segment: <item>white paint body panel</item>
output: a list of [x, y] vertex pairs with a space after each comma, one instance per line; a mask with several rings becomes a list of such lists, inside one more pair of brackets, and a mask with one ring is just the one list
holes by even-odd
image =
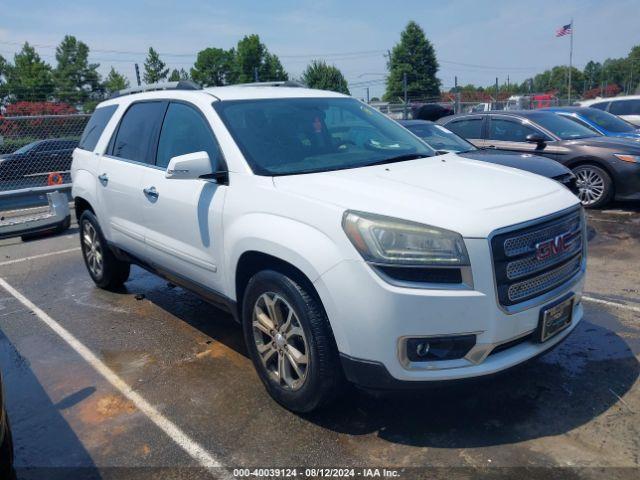
[[[530, 173], [459, 157], [454, 154], [384, 165], [313, 174], [273, 177], [255, 176], [210, 103], [247, 98], [332, 97], [340, 94], [295, 88], [243, 87], [223, 87], [197, 91], [166, 91], [137, 94], [105, 102], [120, 105], [93, 153], [79, 151], [73, 162], [73, 194], [93, 204], [108, 239], [117, 244], [125, 240], [108, 225], [129, 215], [130, 227], [144, 236], [144, 258], [236, 300], [236, 266], [242, 254], [251, 250], [268, 254], [295, 265], [314, 284], [326, 310], [340, 352], [360, 359], [381, 362], [396, 379], [415, 381], [452, 379], [488, 374], [513, 366], [547, 349], [567, 335], [570, 328], [546, 344], [523, 344], [492, 356], [477, 365], [463, 360], [436, 368], [407, 369], [398, 358], [398, 339], [404, 335], [427, 336], [477, 332], [480, 346], [505, 342], [536, 329], [541, 305], [513, 314], [507, 314], [498, 306], [488, 236], [497, 229], [539, 218], [579, 205], [576, 197], [558, 183]], [[129, 172], [131, 185], [138, 181], [139, 202], [133, 189], [105, 202], [96, 178], [100, 173], [94, 156], [104, 151], [121, 114], [132, 101], [151, 98], [178, 99], [192, 103], [204, 113], [217, 138], [229, 170], [229, 185], [218, 185], [209, 180], [165, 179], [163, 170], [146, 166], [139, 173], [133, 164], [122, 162], [122, 170]], [[344, 211], [350, 209], [401, 218], [458, 232], [464, 237], [471, 261], [474, 289], [429, 289], [398, 287], [386, 282], [366, 264], [342, 231], [341, 223]], [[154, 185], [160, 194], [156, 203], [146, 200], [141, 189]], [[559, 292], [557, 298], [572, 291], [579, 299], [583, 283], [582, 279]], [[576, 303], [572, 329], [582, 318], [582, 305]], [[114, 183], [124, 182], [117, 174]], [[133, 227], [138, 218], [140, 231]]]

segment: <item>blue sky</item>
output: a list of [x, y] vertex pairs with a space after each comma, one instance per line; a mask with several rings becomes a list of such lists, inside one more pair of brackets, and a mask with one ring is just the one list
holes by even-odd
[[270, 50], [278, 55], [289, 73], [297, 77], [311, 58], [323, 58], [341, 69], [351, 84], [352, 95], [364, 96], [364, 82], [369, 82], [372, 96], [382, 94], [385, 69], [384, 53], [398, 41], [400, 32], [409, 20], [418, 21], [434, 45], [440, 64], [439, 76], [445, 88], [451, 87], [457, 74], [460, 83], [493, 84], [497, 75], [503, 83], [509, 75], [511, 81], [520, 81], [548, 67], [568, 62], [569, 37], [554, 38], [555, 28], [574, 19], [574, 65], [581, 67], [590, 59], [600, 60], [626, 55], [632, 46], [640, 43], [640, 0], [485, 0], [448, 0], [395, 1], [371, 0], [234, 1], [160, 0], [147, 1], [125, 0], [67, 2], [26, 0], [0, 0], [0, 54], [9, 59], [24, 40], [39, 46], [38, 51], [47, 62], [54, 63], [54, 47], [65, 34], [74, 34], [92, 48], [92, 60], [101, 64], [100, 71], [105, 74], [112, 65], [133, 80], [135, 62], [142, 64], [148, 46], [156, 48], [170, 67], [190, 68], [198, 51], [208, 46], [230, 48], [245, 34], [257, 33]]

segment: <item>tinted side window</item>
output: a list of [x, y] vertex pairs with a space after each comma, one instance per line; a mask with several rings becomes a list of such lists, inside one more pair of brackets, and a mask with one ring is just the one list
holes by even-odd
[[610, 102], [599, 102], [601, 103], [597, 103], [590, 105], [591, 108], [595, 108], [601, 110], [606, 110], [606, 108], [609, 103]]
[[206, 151], [214, 165], [218, 165], [219, 153], [219, 148], [211, 130], [203, 117], [195, 108], [179, 103], [171, 103], [167, 111], [160, 135], [155, 165], [166, 168], [171, 158], [181, 155], [202, 151]]
[[108, 122], [117, 108], [116, 104], [96, 109], [86, 126], [82, 134], [78, 147], [79, 148], [84, 150], [93, 151]]
[[532, 128], [515, 121], [496, 118], [492, 118], [490, 124], [489, 139], [501, 141], [525, 142], [527, 135], [538, 132]]
[[152, 154], [152, 147], [156, 139], [166, 104], [163, 102], [143, 102], [132, 104], [123, 117], [120, 123], [115, 139], [113, 147], [113, 155], [120, 158], [145, 163], [153, 163]]
[[464, 138], [475, 139], [482, 139], [482, 132], [481, 134], [482, 127], [482, 118], [473, 118], [469, 119], [466, 119], [454, 121], [446, 124], [446, 128], [452, 131], [458, 135]]
[[610, 113], [617, 115], [640, 115], [640, 100], [621, 100], [619, 101], [612, 101], [609, 110]]

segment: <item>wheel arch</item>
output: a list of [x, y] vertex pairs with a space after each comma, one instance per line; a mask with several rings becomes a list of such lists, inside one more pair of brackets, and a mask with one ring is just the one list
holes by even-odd
[[74, 197], [74, 207], [76, 219], [79, 222], [81, 216], [84, 211], [88, 210], [95, 214], [95, 210], [89, 201], [84, 198], [80, 196]]

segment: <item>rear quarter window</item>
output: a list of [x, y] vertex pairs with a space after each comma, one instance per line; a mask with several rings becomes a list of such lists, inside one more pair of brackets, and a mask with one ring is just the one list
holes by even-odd
[[479, 117], [457, 120], [456, 120], [446, 124], [445, 127], [463, 138], [480, 139], [482, 138], [482, 118]]
[[612, 101], [609, 108], [609, 112], [616, 115], [640, 115], [640, 99], [635, 99], [631, 100], [624, 100]]
[[79, 143], [78, 148], [89, 151], [93, 151], [95, 148], [107, 124], [117, 108], [117, 105], [111, 105], [96, 109], [86, 126], [83, 132]]

